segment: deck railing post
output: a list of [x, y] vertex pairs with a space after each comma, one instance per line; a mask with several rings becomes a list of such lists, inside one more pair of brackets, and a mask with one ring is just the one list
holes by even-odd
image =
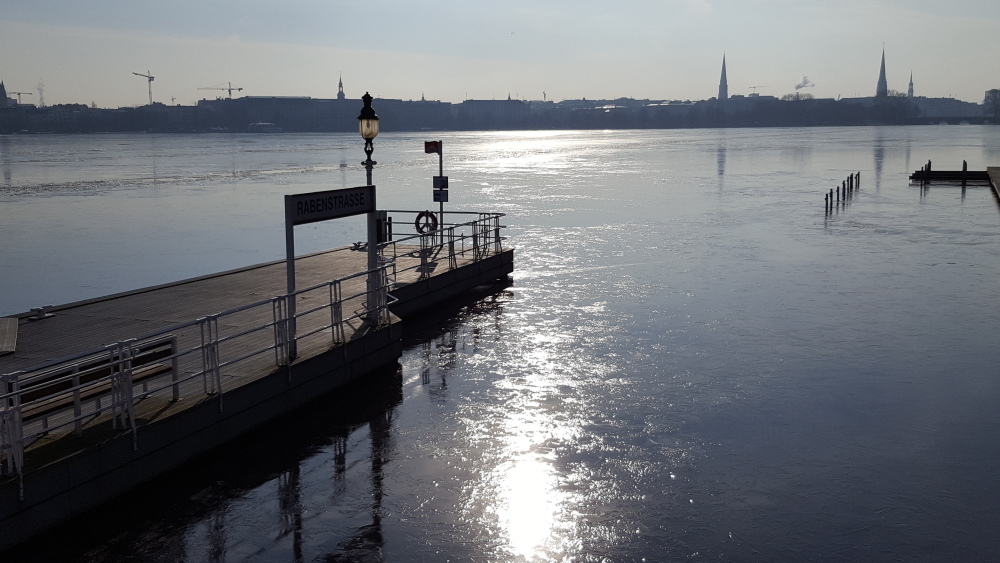
[[345, 341], [345, 337], [343, 323], [343, 313], [342, 290], [341, 285], [339, 280], [335, 280], [330, 285], [331, 313], [331, 339], [334, 344], [341, 344]]
[[494, 238], [495, 244], [495, 252], [499, 254], [502, 250], [502, 246], [500, 234], [500, 219], [499, 215], [495, 215], [493, 221], [494, 219], [494, 230], [495, 234]]
[[178, 346], [177, 341], [177, 335], [171, 337], [170, 341], [171, 343], [171, 380], [173, 384], [172, 387], [172, 401], [176, 402], [180, 399], [179, 386], [179, 380], [180, 376], [179, 371]]
[[205, 394], [218, 394], [220, 401], [220, 412], [222, 391], [221, 380], [221, 373], [219, 367], [219, 349], [217, 315], [210, 315], [199, 320], [202, 342], [202, 372], [205, 389]]
[[8, 473], [17, 474], [19, 479], [19, 499], [24, 500], [23, 487], [23, 465], [24, 447], [23, 429], [21, 417], [21, 405], [18, 373], [3, 375], [3, 385], [0, 389], [9, 397], [2, 402], [0, 413], [0, 465], [6, 457]]
[[279, 367], [287, 364], [288, 349], [287, 348], [287, 316], [284, 309], [284, 297], [276, 297], [271, 300], [272, 306], [272, 320], [275, 361], [275, 365]]
[[123, 429], [129, 426], [133, 436], [133, 449], [137, 449], [136, 426], [134, 412], [133, 382], [132, 378], [133, 372], [132, 364], [133, 354], [132, 343], [135, 339], [130, 339], [113, 345], [111, 352], [112, 423], [114, 428], [118, 428], [119, 420]]
[[473, 248], [473, 260], [477, 262], [479, 258], [480, 246], [479, 235], [480, 237], [479, 228], [479, 220], [474, 221], [472, 226]]
[[220, 346], [218, 324], [218, 315], [213, 315], [209, 317], [209, 322], [211, 339], [210, 344], [210, 355], [211, 367], [213, 375], [213, 392], [217, 394], [219, 401], [219, 409], [222, 413], [222, 397], [223, 393], [221, 377], [220, 358]]
[[209, 347], [210, 337], [207, 317], [198, 319], [201, 340], [201, 344], [200, 348], [202, 357], [202, 364], [203, 394], [209, 394], [208, 383], [208, 377], [210, 361], [209, 358]]
[[[73, 391], [73, 409], [75, 421], [74, 422], [74, 431], [77, 437], [82, 436], [82, 409], [80, 389], [79, 364], [72, 369], [74, 374], [72, 379]], [[47, 417], [43, 420], [47, 421]]]
[[420, 278], [422, 279], [429, 276], [429, 271], [428, 260], [431, 250], [435, 243], [436, 236], [432, 233], [429, 233], [420, 235]]
[[378, 308], [378, 316], [380, 324], [389, 324], [388, 296], [389, 283], [388, 272], [388, 264], [383, 264], [379, 269]]
[[455, 236], [454, 227], [450, 227], [448, 230], [448, 247], [449, 269], [457, 269], [457, 258], [455, 254]]

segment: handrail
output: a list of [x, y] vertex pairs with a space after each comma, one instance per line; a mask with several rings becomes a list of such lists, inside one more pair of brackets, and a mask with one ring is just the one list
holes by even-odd
[[[506, 227], [500, 224], [500, 219], [507, 214], [460, 211], [444, 212], [444, 216], [475, 216], [473, 220], [456, 223], [442, 222], [436, 230], [424, 233], [407, 234], [398, 239], [391, 229], [387, 229], [388, 240], [379, 244], [379, 254], [399, 258], [398, 245], [413, 241], [419, 246], [420, 265], [401, 270], [401, 272], [419, 269], [422, 278], [429, 274], [428, 263], [430, 257], [440, 257], [446, 252], [448, 269], [458, 268], [458, 257], [465, 257], [471, 252], [473, 261], [477, 261], [502, 251], [502, 242], [501, 229]], [[417, 215], [420, 211], [408, 211], [390, 210], [385, 213], [410, 214]], [[392, 227], [399, 223], [391, 222]]]
[[[344, 343], [344, 325], [360, 319], [382, 325], [390, 322], [389, 306], [396, 302], [387, 295], [391, 288], [389, 272], [395, 272], [395, 262], [384, 260], [373, 272], [379, 281], [375, 290], [378, 302], [348, 316], [342, 313], [344, 303], [363, 300], [368, 294], [368, 289], [343, 295], [342, 283], [370, 274], [364, 271], [297, 290], [293, 293], [251, 303], [169, 327], [10, 373], [0, 375], [0, 474], [17, 474], [23, 485], [24, 449], [43, 436], [67, 426], [81, 427], [84, 422], [110, 412], [114, 426], [130, 431], [137, 447], [135, 408], [137, 400], [159, 395], [165, 400], [174, 401], [179, 398], [178, 387], [199, 377], [203, 379], [204, 394], [216, 396], [222, 410], [223, 372], [260, 355], [275, 351], [274, 367], [289, 366], [288, 335], [280, 329], [287, 321], [287, 307], [281, 315], [261, 314], [265, 307], [274, 309], [276, 304], [319, 292], [328, 296], [324, 301], [296, 314], [296, 319], [308, 319], [329, 309], [328, 321], [317, 327], [305, 323], [303, 332], [294, 336], [297, 342], [329, 330], [331, 343], [335, 345]], [[143, 391], [136, 394], [133, 361], [140, 353], [134, 345], [155, 340], [171, 334], [171, 354], [159, 360], [171, 363], [169, 379], [161, 384], [143, 382]], [[238, 343], [272, 328], [275, 336], [264, 345], [243, 345], [237, 353], [226, 352], [227, 345], [235, 351]], [[79, 379], [103, 371], [108, 372], [85, 382]], [[35, 396], [30, 400], [22, 400], [28, 392]]]

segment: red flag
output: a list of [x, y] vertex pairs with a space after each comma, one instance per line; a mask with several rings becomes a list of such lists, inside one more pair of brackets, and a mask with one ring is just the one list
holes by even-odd
[[425, 147], [425, 153], [429, 154], [432, 153], [441, 154], [441, 145], [440, 141], [427, 141], [424, 143]]

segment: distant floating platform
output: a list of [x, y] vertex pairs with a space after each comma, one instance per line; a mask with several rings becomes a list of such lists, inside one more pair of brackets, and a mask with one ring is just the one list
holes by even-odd
[[927, 182], [941, 181], [942, 182], [963, 182], [961, 181], [980, 183], [986, 184], [990, 181], [990, 177], [987, 171], [936, 171], [938, 170], [929, 171], [921, 169], [916, 171], [909, 176], [910, 181]]

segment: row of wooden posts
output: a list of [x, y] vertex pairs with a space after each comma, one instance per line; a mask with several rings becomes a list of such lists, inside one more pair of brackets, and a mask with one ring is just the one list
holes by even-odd
[[849, 175], [847, 179], [843, 181], [841, 185], [829, 191], [824, 197], [825, 201], [825, 213], [830, 214], [834, 209], [834, 204], [838, 207], [846, 204], [849, 199], [852, 199], [855, 193], [860, 190], [860, 171]]

